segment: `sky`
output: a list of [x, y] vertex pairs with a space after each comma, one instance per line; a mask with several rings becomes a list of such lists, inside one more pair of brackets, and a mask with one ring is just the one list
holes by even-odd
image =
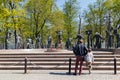
[[[88, 4], [95, 2], [97, 0], [78, 0], [79, 3], [80, 1], [80, 7], [81, 9], [79, 10], [83, 12], [83, 10], [87, 9]], [[57, 0], [57, 6], [61, 8], [62, 10], [62, 7], [66, 0]]]

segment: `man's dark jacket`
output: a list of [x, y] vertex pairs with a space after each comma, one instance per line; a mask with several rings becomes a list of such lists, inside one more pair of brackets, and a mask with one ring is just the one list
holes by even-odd
[[73, 51], [76, 56], [85, 56], [87, 53], [87, 49], [84, 44], [77, 44], [73, 49]]

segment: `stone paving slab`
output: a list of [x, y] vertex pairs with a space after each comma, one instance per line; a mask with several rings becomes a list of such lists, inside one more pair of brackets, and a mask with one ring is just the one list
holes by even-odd
[[21, 69], [21, 71], [17, 71], [13, 70], [14, 71], [8, 71], [8, 70], [6, 71], [2, 70], [4, 71], [0, 71], [0, 80], [120, 80], [120, 73], [119, 71], [116, 75], [112, 73], [114, 72], [110, 71], [92, 71], [92, 74], [88, 74], [88, 71], [84, 70], [83, 69], [83, 73], [80, 75], [75, 76], [73, 75], [68, 75], [67, 76], [66, 71], [54, 71], [50, 70], [46, 71], [42, 70], [35, 71], [34, 69], [34, 71], [28, 70], [28, 73], [26, 74], [25, 75]]

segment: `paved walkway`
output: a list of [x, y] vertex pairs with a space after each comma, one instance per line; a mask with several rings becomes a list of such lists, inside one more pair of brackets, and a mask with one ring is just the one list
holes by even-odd
[[24, 74], [22, 70], [20, 71], [13, 71], [15, 70], [11, 71], [7, 71], [3, 70], [4, 71], [0, 71], [0, 80], [120, 80], [120, 72], [117, 72], [116, 76], [115, 73], [114, 75], [112, 71], [92, 71], [92, 74], [88, 74], [88, 71], [84, 70], [86, 71], [83, 71], [83, 74], [75, 76], [73, 75], [68, 75], [67, 76], [66, 71], [54, 71], [50, 70], [46, 71], [41, 70], [35, 71], [31, 71], [29, 70], [27, 74]]

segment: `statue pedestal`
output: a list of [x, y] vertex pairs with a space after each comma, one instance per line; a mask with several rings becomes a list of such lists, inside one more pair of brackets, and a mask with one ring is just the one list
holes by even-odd
[[68, 51], [68, 50], [57, 48], [58, 49], [54, 48], [49, 48], [44, 52], [63, 52]]
[[54, 48], [48, 48], [46, 52], [56, 52], [56, 49]]

